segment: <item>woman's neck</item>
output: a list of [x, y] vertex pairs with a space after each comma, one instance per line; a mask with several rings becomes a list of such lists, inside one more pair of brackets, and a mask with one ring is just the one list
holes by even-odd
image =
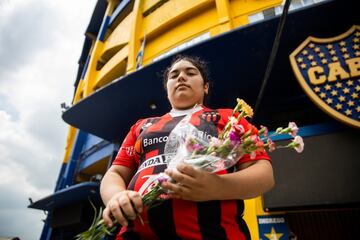
[[173, 107], [169, 114], [173, 117], [180, 116], [181, 116], [194, 113], [204, 108], [202, 106], [201, 104], [195, 104], [195, 105], [189, 108], [183, 109], [178, 109]]

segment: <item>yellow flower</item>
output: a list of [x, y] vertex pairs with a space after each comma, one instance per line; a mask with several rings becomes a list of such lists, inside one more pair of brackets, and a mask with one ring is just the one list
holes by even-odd
[[239, 111], [240, 111], [244, 112], [245, 116], [250, 117], [250, 118], [253, 117], [253, 110], [250, 105], [247, 104], [244, 100], [237, 98], [238, 106], [241, 106], [239, 107]]

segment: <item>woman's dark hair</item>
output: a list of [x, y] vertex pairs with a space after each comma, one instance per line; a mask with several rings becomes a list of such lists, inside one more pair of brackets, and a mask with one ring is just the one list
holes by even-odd
[[[165, 90], [167, 90], [167, 86], [168, 76], [171, 69], [176, 63], [182, 60], [187, 61], [193, 64], [199, 71], [204, 81], [204, 84], [208, 83], [210, 88], [211, 81], [210, 83], [210, 75], [208, 67], [208, 63], [199, 57], [195, 56], [180, 55], [176, 55], [172, 60], [170, 65], [163, 73], [163, 85]], [[210, 94], [206, 94], [204, 99], [204, 103], [206, 103], [208, 99], [208, 95]]]

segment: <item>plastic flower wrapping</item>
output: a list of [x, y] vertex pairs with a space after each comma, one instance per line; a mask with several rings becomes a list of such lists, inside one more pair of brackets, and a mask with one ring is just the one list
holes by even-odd
[[[302, 138], [296, 134], [299, 130], [295, 122], [290, 122], [287, 127], [279, 127], [270, 136], [267, 127], [261, 126], [259, 130], [254, 126], [249, 123], [246, 128], [241, 123], [241, 118], [251, 118], [253, 115], [253, 109], [242, 99], [237, 99], [237, 104], [227, 122], [224, 128], [217, 138], [215, 137], [208, 138], [203, 136], [204, 132], [199, 130], [189, 122], [191, 115], [186, 116], [183, 120], [179, 122], [169, 135], [168, 140], [165, 146], [164, 152], [169, 158], [167, 165], [168, 168], [175, 169], [179, 163], [189, 164], [195, 168], [212, 173], [227, 169], [235, 165], [245, 154], [249, 154], [250, 158], [254, 159], [256, 155], [265, 151], [271, 152], [280, 148], [293, 148], [299, 153], [303, 151], [304, 145]], [[142, 196], [143, 206], [150, 208], [155, 207], [168, 199], [166, 190], [161, 187], [161, 183], [165, 181], [174, 181], [164, 173], [160, 173], [149, 178], [143, 185], [139, 192]], [[278, 146], [271, 138], [282, 134], [290, 134], [292, 138], [287, 145]], [[138, 215], [141, 222], [142, 222], [140, 215]], [[109, 233], [104, 232], [103, 236]], [[77, 238], [80, 239], [88, 239], [86, 238]], [[103, 230], [104, 228], [98, 228]]]

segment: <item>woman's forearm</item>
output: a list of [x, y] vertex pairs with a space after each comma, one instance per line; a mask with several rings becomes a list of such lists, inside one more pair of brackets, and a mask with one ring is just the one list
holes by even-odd
[[111, 198], [113, 196], [117, 193], [122, 192], [120, 191], [126, 190], [126, 186], [128, 181], [130, 177], [130, 173], [129, 169], [122, 167], [116, 166], [112, 166], [106, 173], [101, 181], [100, 190], [101, 197], [105, 205], [106, 205]]

